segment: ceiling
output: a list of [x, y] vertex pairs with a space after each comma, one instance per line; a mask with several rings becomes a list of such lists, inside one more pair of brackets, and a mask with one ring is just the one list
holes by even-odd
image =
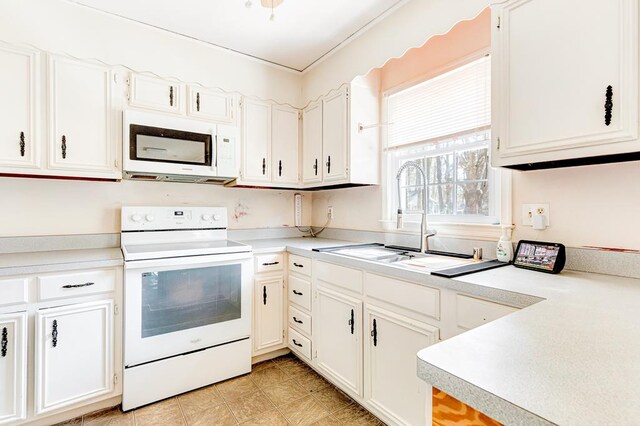
[[275, 9], [275, 20], [269, 20], [271, 10], [260, 6], [260, 0], [252, 0], [253, 7], [245, 8], [245, 0], [71, 0], [77, 3], [166, 30], [187, 36], [298, 71], [302, 71], [329, 53], [342, 43], [376, 22], [406, 0], [286, 0]]

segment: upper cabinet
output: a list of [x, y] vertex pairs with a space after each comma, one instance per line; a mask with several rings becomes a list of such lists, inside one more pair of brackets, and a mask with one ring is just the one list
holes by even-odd
[[514, 0], [492, 7], [492, 86], [493, 166], [526, 169], [624, 160], [624, 154], [640, 151], [638, 136], [638, 0], [584, 1]]
[[243, 103], [242, 142], [242, 178], [247, 181], [254, 182], [263, 182], [267, 183], [271, 181], [271, 128], [272, 124], [271, 103], [247, 99], [244, 99]]
[[323, 160], [322, 142], [323, 132], [322, 134], [323, 118], [323, 106], [322, 101], [310, 103], [303, 111], [302, 122], [302, 184], [308, 185], [322, 182], [323, 176], [323, 168], [322, 164]]
[[236, 123], [235, 105], [236, 101], [234, 96], [214, 89], [209, 89], [198, 86], [189, 86], [189, 92], [188, 115], [193, 117], [205, 119], [214, 122], [232, 125]]
[[111, 71], [104, 67], [66, 58], [51, 56], [49, 62], [49, 154], [49, 170], [55, 170], [56, 175], [107, 178], [119, 178], [116, 164], [116, 150], [113, 111], [111, 105]]
[[184, 113], [184, 100], [185, 86], [182, 84], [154, 77], [139, 74], [131, 73], [129, 83], [129, 105], [136, 107], [165, 112], [180, 113]]
[[273, 182], [278, 184], [287, 185], [297, 185], [299, 180], [299, 159], [298, 155], [299, 127], [300, 111], [294, 108], [275, 104], [272, 108], [272, 158]]
[[344, 89], [323, 99], [322, 143], [323, 153], [323, 172], [324, 182], [344, 181], [348, 176], [348, 164], [349, 120], [348, 114], [349, 102], [348, 90]]
[[12, 170], [17, 173], [29, 173], [32, 169], [40, 168], [40, 132], [39, 121], [41, 106], [40, 79], [41, 81], [40, 56], [39, 52], [27, 49], [0, 45], [0, 94], [0, 154], [0, 167], [8, 172]]

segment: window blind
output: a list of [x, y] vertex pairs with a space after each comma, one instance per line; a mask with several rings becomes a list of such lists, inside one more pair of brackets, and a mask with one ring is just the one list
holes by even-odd
[[485, 56], [460, 67], [388, 96], [388, 146], [392, 147], [439, 138], [449, 135], [489, 126], [491, 121], [491, 96], [490, 56]]

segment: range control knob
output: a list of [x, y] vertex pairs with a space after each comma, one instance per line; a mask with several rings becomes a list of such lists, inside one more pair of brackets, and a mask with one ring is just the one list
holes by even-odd
[[207, 221], [211, 220], [211, 216], [208, 214], [203, 214], [201, 217], [203, 221]]
[[152, 222], [155, 218], [153, 215], [149, 214], [148, 213], [145, 217], [146, 221]]
[[221, 216], [217, 214], [214, 214], [213, 216], [213, 220], [215, 221], [219, 221], [221, 220]]
[[143, 219], [142, 218], [140, 215], [136, 214], [135, 214], [131, 216], [131, 220], [134, 222], [139, 222]]

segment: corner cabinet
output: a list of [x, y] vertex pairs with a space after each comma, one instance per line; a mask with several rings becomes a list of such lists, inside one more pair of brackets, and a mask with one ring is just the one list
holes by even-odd
[[323, 104], [321, 100], [310, 104], [302, 111], [302, 185], [308, 185], [322, 183], [323, 179]]
[[568, 165], [629, 160], [628, 153], [633, 153], [640, 158], [640, 144], [638, 137], [638, 0], [587, 0], [579, 2], [544, 0], [513, 0], [492, 7], [492, 84], [493, 166], [530, 169]]
[[112, 392], [114, 386], [113, 353], [113, 300], [75, 304], [56, 308], [44, 309], [36, 311], [36, 359], [35, 414], [41, 414]]
[[299, 126], [300, 114], [299, 110], [291, 107], [279, 105], [272, 106], [272, 159], [273, 181], [275, 184], [285, 186], [297, 185], [299, 180], [299, 160], [298, 156]]
[[15, 422], [26, 418], [27, 392], [27, 316], [26, 311], [0, 315], [0, 387], [2, 391], [0, 399], [0, 425]]

